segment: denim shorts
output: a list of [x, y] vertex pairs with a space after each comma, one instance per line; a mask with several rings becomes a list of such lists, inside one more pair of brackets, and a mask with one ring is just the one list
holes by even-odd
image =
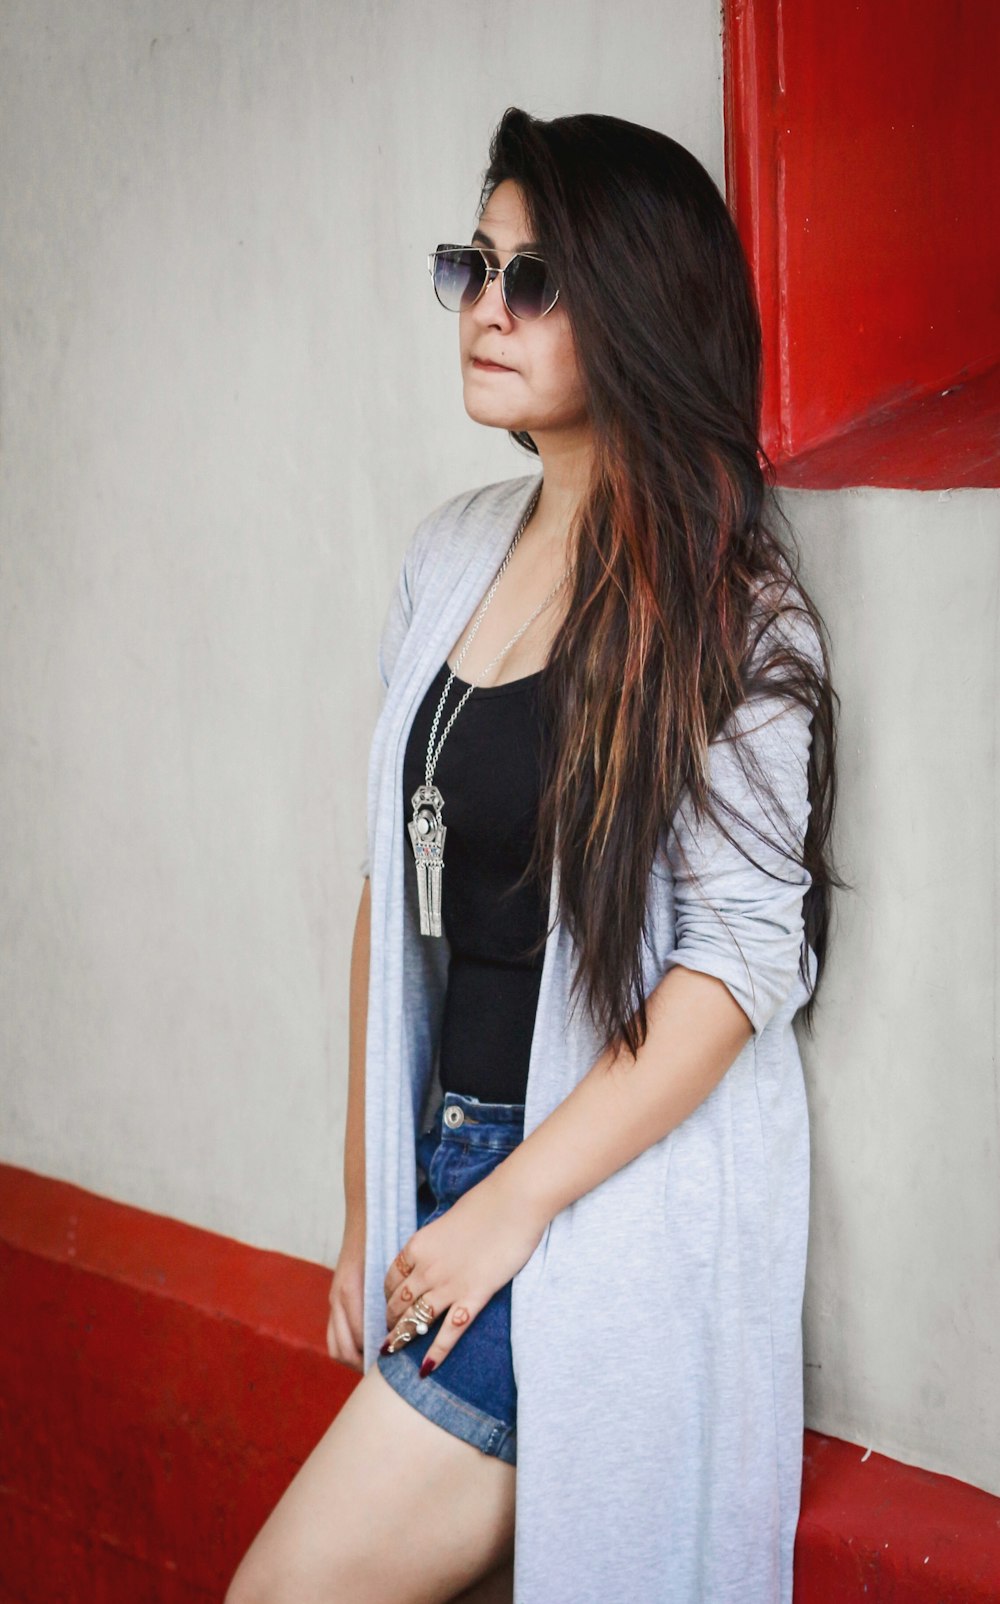
[[[465, 1328], [452, 1348], [426, 1377], [419, 1377], [419, 1367], [449, 1311], [443, 1311], [422, 1335], [416, 1334], [395, 1353], [377, 1356], [379, 1369], [395, 1390], [427, 1417], [485, 1452], [516, 1465], [516, 1392], [510, 1345], [511, 1281], [506, 1282]], [[448, 1091], [439, 1107], [432, 1126], [419, 1136], [416, 1150], [418, 1171], [417, 1228], [442, 1215], [455, 1201], [492, 1171], [523, 1139], [524, 1103], [484, 1102], [473, 1096]]]

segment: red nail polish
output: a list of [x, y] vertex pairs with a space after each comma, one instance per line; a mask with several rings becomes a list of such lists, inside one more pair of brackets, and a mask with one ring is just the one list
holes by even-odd
[[391, 1338], [387, 1338], [380, 1348], [380, 1354], [384, 1355], [388, 1353], [391, 1340]]
[[419, 1372], [420, 1377], [426, 1377], [436, 1366], [436, 1361], [428, 1357], [423, 1362], [420, 1367]]

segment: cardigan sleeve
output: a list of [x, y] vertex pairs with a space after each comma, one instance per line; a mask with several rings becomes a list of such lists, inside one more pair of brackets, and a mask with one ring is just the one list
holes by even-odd
[[[720, 978], [746, 1014], [757, 1037], [795, 986], [804, 933], [803, 902], [812, 877], [798, 862], [810, 811], [807, 780], [812, 711], [787, 695], [764, 694], [739, 706], [709, 747], [709, 776], [718, 813], [732, 841], [711, 819], [696, 820], [689, 793], [683, 795], [667, 835], [665, 853], [674, 888], [674, 945], [666, 959], [666, 970], [677, 965]], [[793, 626], [800, 646], [822, 667], [822, 649], [811, 621]]]
[[[376, 662], [380, 686], [380, 709], [384, 705], [395, 664], [413, 616], [422, 566], [435, 529], [461, 497], [451, 497], [430, 512], [413, 531], [406, 546], [397, 579], [384, 614], [377, 647]], [[366, 879], [370, 872], [370, 860], [367, 854], [359, 866], [360, 873]]]
[[[384, 706], [395, 663], [412, 619], [416, 580], [429, 518], [425, 519], [412, 534], [405, 549], [400, 569], [383, 617], [376, 652], [376, 664], [380, 687], [379, 710]], [[362, 877], [370, 878], [370, 857], [367, 853], [358, 867]]]
[[415, 588], [422, 549], [422, 540], [426, 526], [426, 519], [412, 535], [407, 545], [397, 579], [384, 615], [377, 648], [377, 667], [381, 688], [381, 701], [383, 705], [390, 682], [393, 669], [412, 617]]
[[424, 564], [437, 532], [453, 524], [460, 510], [474, 498], [476, 491], [464, 491], [447, 498], [427, 514], [412, 532], [404, 552], [396, 584], [384, 615], [377, 650], [377, 665], [383, 704], [391, 679], [393, 670], [416, 607]]

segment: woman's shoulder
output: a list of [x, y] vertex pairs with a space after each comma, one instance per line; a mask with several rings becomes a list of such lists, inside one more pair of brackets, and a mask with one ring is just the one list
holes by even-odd
[[519, 505], [536, 475], [532, 473], [469, 488], [451, 494], [426, 513], [412, 533], [406, 555], [406, 566], [414, 588], [420, 584], [428, 564], [437, 567], [458, 543], [465, 548], [479, 536], [488, 539], [495, 533], [497, 519], [505, 517]]
[[817, 619], [801, 585], [789, 570], [757, 579], [752, 587], [748, 652], [753, 671], [757, 673], [789, 651], [809, 661], [818, 672], [823, 673], [825, 667], [822, 625]]
[[532, 473], [521, 476], [494, 481], [451, 494], [425, 515], [419, 527], [430, 536], [440, 536], [451, 531], [460, 523], [491, 522], [508, 508], [513, 508], [525, 497], [529, 484], [537, 478], [537, 474]]

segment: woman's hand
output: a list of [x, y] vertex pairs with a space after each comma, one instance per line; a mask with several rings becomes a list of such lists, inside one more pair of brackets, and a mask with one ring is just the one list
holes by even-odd
[[419, 1296], [433, 1311], [428, 1325], [448, 1308], [451, 1314], [441, 1326], [420, 1368], [425, 1375], [451, 1351], [465, 1330], [499, 1289], [527, 1262], [544, 1233], [547, 1221], [512, 1196], [502, 1179], [503, 1162], [438, 1216], [413, 1233], [391, 1264], [385, 1278], [387, 1344], [397, 1334], [394, 1329]]
[[350, 1219], [346, 1226], [329, 1295], [330, 1311], [327, 1328], [327, 1346], [330, 1356], [353, 1368], [363, 1372], [363, 1320], [365, 1229], [363, 1222]]

